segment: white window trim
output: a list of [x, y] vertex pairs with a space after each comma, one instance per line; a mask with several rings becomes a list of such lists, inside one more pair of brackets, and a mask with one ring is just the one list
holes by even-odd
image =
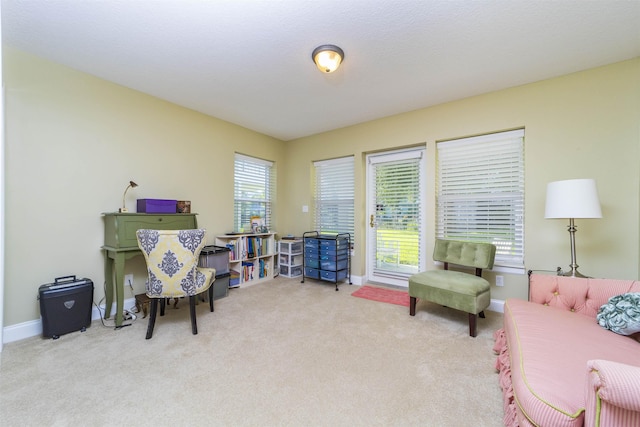
[[[235, 153], [234, 160], [234, 214], [233, 216], [234, 228], [243, 228], [249, 224], [237, 224], [238, 207], [237, 204], [238, 201], [256, 201], [249, 199], [242, 199], [238, 198], [236, 183], [236, 163], [240, 161], [249, 164], [261, 165], [268, 169], [269, 169], [269, 182], [267, 185], [267, 199], [260, 203], [266, 203], [265, 208], [267, 212], [265, 219], [264, 217], [265, 225], [270, 228], [273, 226], [273, 204], [275, 199], [276, 183], [276, 179], [274, 166], [274, 162], [238, 153]], [[244, 230], [235, 230], [239, 232]]]
[[[348, 186], [350, 183], [350, 189], [345, 190], [347, 194], [341, 194], [343, 203], [340, 203], [341, 207], [351, 202], [351, 217], [346, 219], [341, 217], [339, 223], [349, 223], [346, 229], [338, 231], [351, 234], [353, 240], [355, 229], [355, 160], [354, 156], [348, 156], [339, 158], [317, 161], [313, 162], [314, 170], [314, 216], [313, 220], [315, 230], [322, 232], [328, 231], [323, 229], [319, 217], [323, 202], [320, 198], [319, 192], [320, 190], [318, 180], [322, 170], [327, 171], [327, 167], [336, 166], [340, 167], [345, 166], [350, 167], [349, 176], [340, 175], [338, 181], [343, 182]], [[331, 199], [325, 202], [329, 205], [337, 203]]]
[[[511, 145], [514, 139], [519, 139], [522, 145], [524, 141], [524, 129], [512, 130], [514, 131], [498, 132], [485, 135], [446, 141], [437, 142], [438, 154], [437, 179], [436, 234], [437, 238], [443, 238], [447, 224], [442, 222], [443, 209], [448, 209], [442, 205], [442, 168], [441, 161], [442, 149], [454, 149], [477, 150], [479, 155], [487, 155], [482, 144], [493, 143], [499, 144], [503, 140], [507, 140], [506, 144]], [[516, 233], [516, 238], [521, 246], [521, 259], [514, 262], [507, 259], [496, 258], [496, 262], [492, 271], [510, 273], [521, 274], [525, 272], [524, 255], [524, 146], [520, 145], [520, 158], [517, 170], [518, 174], [514, 179], [519, 181], [519, 188], [516, 192], [521, 194], [521, 198], [517, 202], [523, 211], [514, 213], [521, 218], [512, 230]], [[474, 181], [465, 167], [463, 158], [457, 165], [454, 159], [444, 167], [454, 166], [449, 172], [449, 183], [458, 178], [459, 182], [471, 178], [472, 185]], [[498, 201], [502, 195], [489, 194], [477, 195], [478, 193], [468, 195], [464, 192], [456, 192], [457, 188], [451, 186], [448, 197], [462, 201], [467, 197], [472, 199], [483, 198], [487, 201]], [[513, 191], [506, 193], [506, 199], [512, 199]], [[506, 166], [503, 171], [510, 170]], [[478, 182], [482, 184], [481, 178]], [[455, 210], [450, 212], [455, 213]]]

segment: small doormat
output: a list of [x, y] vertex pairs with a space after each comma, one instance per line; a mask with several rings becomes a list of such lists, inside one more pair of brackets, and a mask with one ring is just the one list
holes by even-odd
[[365, 285], [351, 294], [353, 296], [376, 301], [394, 304], [409, 307], [409, 296], [407, 291], [403, 291]]

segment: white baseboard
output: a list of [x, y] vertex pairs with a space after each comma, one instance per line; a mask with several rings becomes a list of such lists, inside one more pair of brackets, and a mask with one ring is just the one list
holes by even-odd
[[42, 323], [41, 319], [39, 319], [4, 327], [3, 332], [3, 344], [21, 340], [23, 339], [42, 334]]
[[[353, 285], [361, 285], [366, 282], [364, 281], [362, 276], [353, 276], [352, 274], [351, 279], [351, 281]], [[344, 283], [345, 283], [345, 282], [341, 282]], [[348, 282], [346, 282], [347, 283], [348, 285]]]
[[[42, 320], [38, 319], [9, 326], [3, 329], [3, 344], [21, 340], [42, 334]], [[504, 300], [500, 300], [492, 299], [488, 310], [501, 313], [504, 313]], [[100, 305], [100, 310], [94, 305], [92, 309], [92, 321], [100, 319], [104, 310], [104, 305]], [[351, 280], [354, 285], [361, 285], [366, 282], [362, 276], [352, 276]], [[135, 298], [129, 298], [124, 301], [125, 308], [135, 306]], [[115, 312], [115, 303], [112, 308], [112, 317]]]
[[[3, 328], [3, 344], [21, 340], [42, 334], [43, 330], [42, 325], [42, 319], [28, 321]], [[92, 321], [101, 319], [102, 315], [105, 309], [104, 305], [100, 305], [100, 310], [94, 305], [92, 308], [92, 312], [91, 317]], [[124, 301], [125, 310], [128, 307], [133, 307], [135, 304], [135, 298], [129, 298]], [[112, 311], [110, 319], [113, 319], [115, 312], [115, 304], [113, 304]]]
[[488, 310], [501, 313], [504, 313], [504, 306], [505, 302], [506, 301], [502, 300], [491, 299], [490, 305], [488, 308]]

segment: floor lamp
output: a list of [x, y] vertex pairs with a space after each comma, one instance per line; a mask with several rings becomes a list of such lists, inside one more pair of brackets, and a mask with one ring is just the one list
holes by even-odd
[[601, 218], [602, 215], [595, 182], [593, 179], [573, 179], [571, 180], [557, 181], [549, 183], [547, 188], [545, 214], [545, 218], [550, 219], [569, 219], [569, 223], [568, 230], [570, 234], [571, 252], [571, 271], [564, 273], [563, 276], [580, 277], [586, 277], [577, 271], [578, 266], [576, 262], [575, 237], [576, 227], [574, 223], [574, 219], [579, 218]]

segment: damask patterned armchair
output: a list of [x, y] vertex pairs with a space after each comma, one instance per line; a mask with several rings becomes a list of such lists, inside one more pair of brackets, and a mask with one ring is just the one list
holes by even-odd
[[215, 269], [197, 267], [200, 252], [205, 244], [205, 229], [177, 230], [158, 230], [142, 229], [137, 231], [138, 245], [142, 251], [146, 261], [148, 274], [148, 279], [146, 283], [146, 294], [151, 300], [151, 306], [146, 339], [152, 338], [159, 300], [161, 307], [161, 316], [164, 315], [165, 299], [170, 298], [189, 297], [190, 313], [193, 335], [197, 334], [196, 314], [195, 309], [195, 296], [208, 290], [210, 310], [214, 312], [212, 283], [215, 279]]

